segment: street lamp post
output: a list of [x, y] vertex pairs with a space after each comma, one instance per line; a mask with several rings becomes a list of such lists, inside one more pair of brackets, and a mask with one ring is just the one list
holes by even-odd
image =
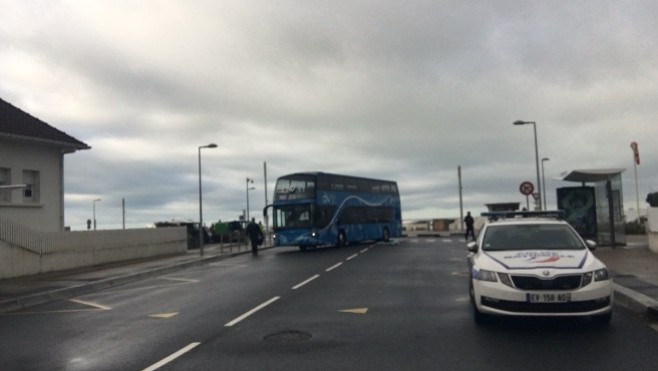
[[540, 181], [539, 161], [538, 150], [537, 133], [536, 126], [536, 122], [532, 121], [526, 121], [518, 120], [513, 123], [515, 125], [522, 125], [531, 124], [533, 125], [534, 133], [535, 154], [536, 166], [537, 190], [539, 198], [539, 210], [542, 210], [542, 189]]
[[95, 206], [96, 202], [98, 202], [102, 201], [99, 197], [98, 199], [94, 199], [92, 202], [93, 216], [93, 228], [95, 231], [97, 226], [96, 219], [96, 210]]
[[541, 162], [542, 180], [542, 185], [543, 193], [542, 191], [543, 197], [543, 209], [547, 211], [546, 196], [547, 191], [546, 193], [545, 179], [544, 168], [544, 164], [546, 161], [550, 161], [550, 158], [544, 157], [546, 158], [542, 158]]
[[250, 217], [249, 198], [249, 191], [255, 189], [255, 187], [249, 187], [249, 184], [253, 184], [254, 181], [248, 177], [246, 179], [246, 203], [247, 201], [246, 208], [246, 218], [248, 223], [250, 221]]
[[199, 243], [200, 255], [203, 256], [204, 252], [203, 245], [204, 247], [203, 234], [203, 224], [202, 201], [202, 184], [201, 161], [201, 148], [217, 148], [217, 144], [211, 142], [210, 144], [198, 147], [198, 170], [199, 186], [198, 184], [199, 192]]

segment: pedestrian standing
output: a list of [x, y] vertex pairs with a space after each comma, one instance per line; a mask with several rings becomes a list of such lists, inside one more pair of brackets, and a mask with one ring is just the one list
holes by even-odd
[[464, 221], [466, 225], [465, 240], [468, 240], [469, 233], [471, 235], [473, 240], [475, 241], [474, 228], [474, 220], [469, 211], [464, 219]]
[[264, 239], [263, 233], [259, 225], [255, 223], [255, 218], [252, 218], [251, 222], [247, 225], [246, 229], [246, 233], [251, 243], [252, 253], [254, 256], [258, 254], [258, 245], [262, 243]]

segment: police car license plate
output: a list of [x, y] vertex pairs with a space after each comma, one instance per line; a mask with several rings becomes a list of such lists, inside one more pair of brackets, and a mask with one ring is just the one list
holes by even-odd
[[526, 294], [527, 302], [534, 303], [563, 303], [571, 301], [571, 293], [552, 293], [530, 294]]

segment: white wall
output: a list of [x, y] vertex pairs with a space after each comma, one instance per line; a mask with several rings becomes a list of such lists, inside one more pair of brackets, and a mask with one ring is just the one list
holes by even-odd
[[61, 236], [54, 236], [58, 233], [49, 233], [48, 243], [56, 239], [64, 241], [65, 246], [57, 249], [43, 249], [57, 251], [44, 253], [38, 253], [36, 248], [27, 248], [11, 242], [6, 239], [0, 239], [0, 279], [24, 276], [115, 262], [164, 255], [181, 254], [187, 252], [187, 233], [185, 227], [173, 228], [117, 230], [106, 231], [60, 232]]
[[43, 231], [61, 231], [63, 227], [63, 202], [62, 177], [63, 156], [58, 146], [25, 141], [11, 141], [0, 137], [0, 168], [11, 168], [11, 184], [23, 184], [23, 170], [39, 171], [39, 203], [23, 203], [23, 189], [12, 190], [12, 201], [8, 203], [0, 200], [0, 218], [8, 219], [36, 230]]

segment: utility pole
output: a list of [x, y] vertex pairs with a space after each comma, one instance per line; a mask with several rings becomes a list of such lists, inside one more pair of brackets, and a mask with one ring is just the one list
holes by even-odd
[[458, 175], [459, 193], [460, 213], [460, 229], [463, 233], [464, 229], [464, 224], [463, 207], [462, 188], [463, 190], [462, 184], [462, 180], [461, 167], [459, 164], [458, 169]]

